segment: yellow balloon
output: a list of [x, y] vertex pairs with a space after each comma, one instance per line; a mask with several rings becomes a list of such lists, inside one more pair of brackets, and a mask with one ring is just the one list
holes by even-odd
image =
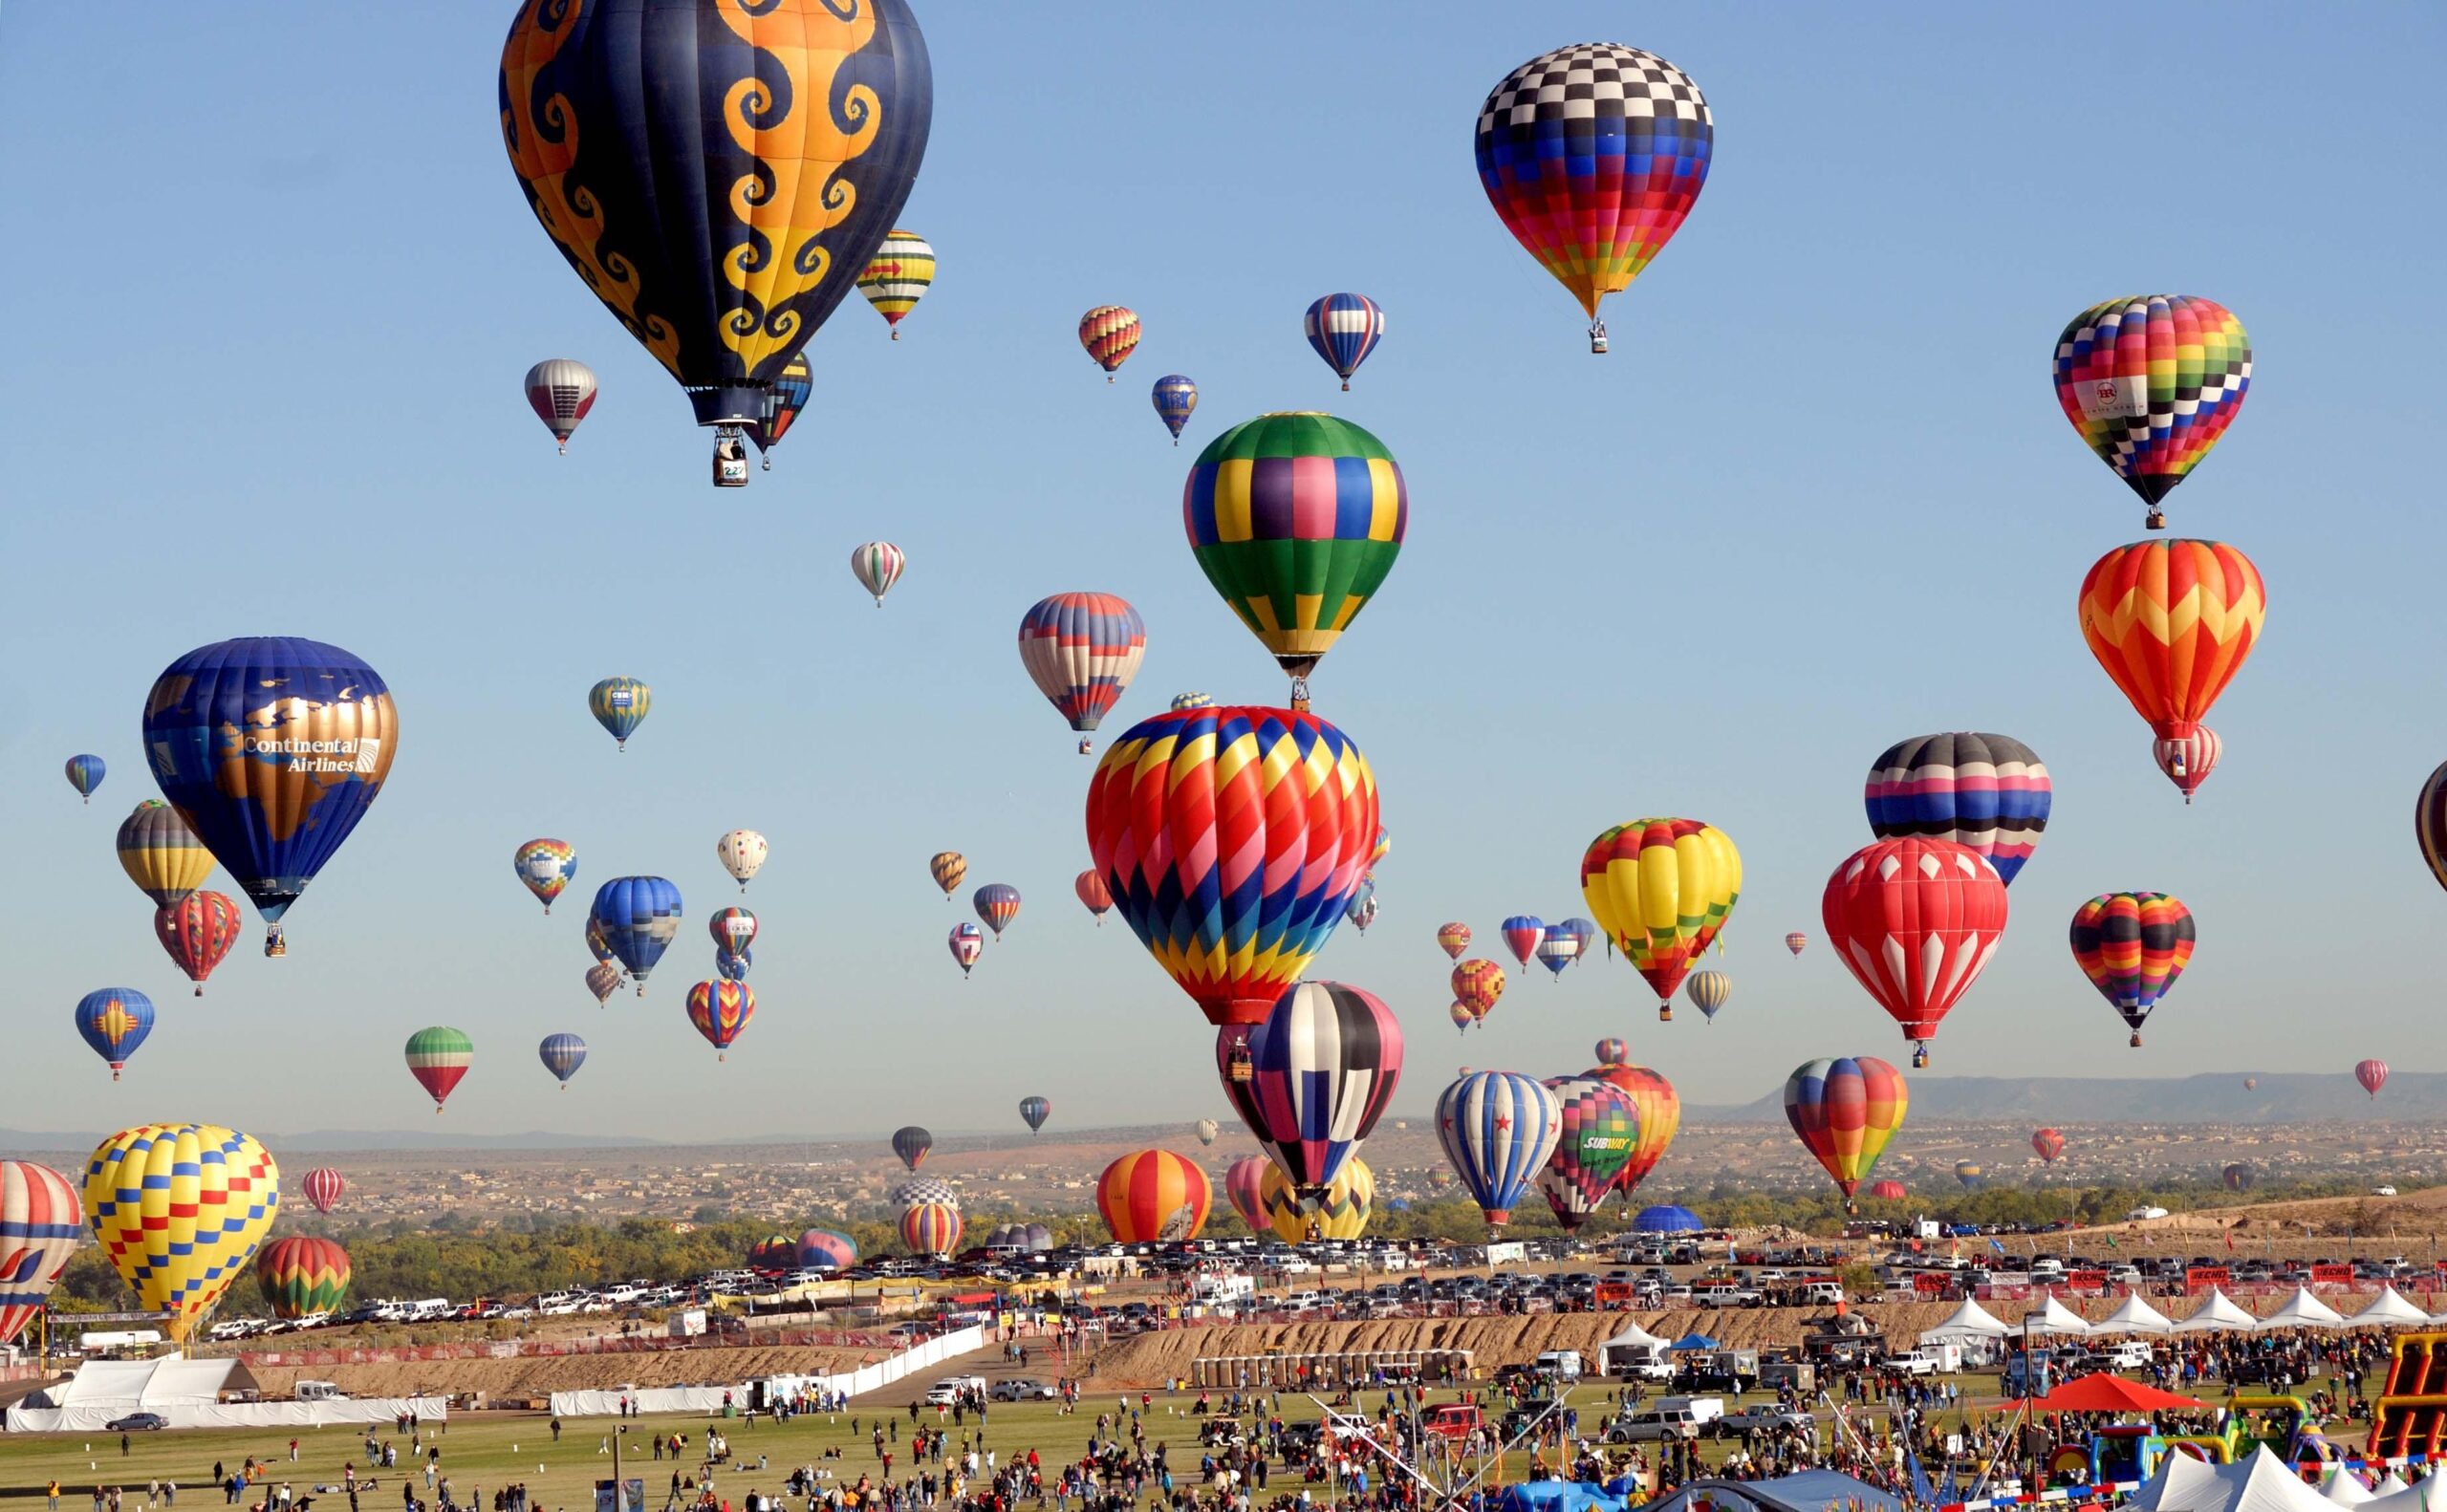
[[1671, 1021], [1671, 1000], [1688, 969], [1719, 936], [1740, 896], [1743, 870], [1737, 849], [1723, 832], [1698, 820], [1652, 817], [1611, 828], [1592, 842], [1580, 866], [1584, 898], [1600, 927], [1658, 995], [1660, 1020]]
[[271, 1156], [253, 1137], [223, 1127], [195, 1124], [148, 1124], [121, 1131], [99, 1145], [89, 1161], [83, 1196], [88, 1220], [99, 1243], [142, 1307], [171, 1314], [164, 1331], [182, 1344], [246, 1268], [271, 1227], [278, 1207], [278, 1169]]
[[129, 878], [161, 907], [181, 901], [206, 881], [215, 858], [178, 811], [159, 800], [149, 799], [140, 803], [117, 832], [117, 853]]
[[[1278, 1167], [1269, 1162], [1261, 1182], [1260, 1200], [1275, 1233], [1288, 1242], [1297, 1243], [1311, 1238], [1344, 1241], [1360, 1239], [1374, 1211], [1375, 1182], [1371, 1170], [1354, 1154], [1328, 1188], [1321, 1207], [1313, 1213], [1303, 1211], [1296, 1192]], [[1311, 1236], [1312, 1220], [1317, 1231]]]

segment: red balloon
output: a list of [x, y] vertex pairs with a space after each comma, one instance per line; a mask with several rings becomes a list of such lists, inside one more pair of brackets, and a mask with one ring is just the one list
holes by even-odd
[[317, 1212], [326, 1214], [338, 1202], [346, 1188], [343, 1175], [335, 1169], [326, 1167], [308, 1171], [303, 1179], [304, 1196]]
[[1822, 896], [1822, 920], [1840, 960], [1915, 1045], [1914, 1066], [1928, 1065], [1927, 1042], [1993, 956], [2008, 920], [2007, 887], [1989, 860], [1957, 842], [1928, 837], [1901, 837], [1863, 847], [1835, 869]]
[[2067, 1147], [2066, 1137], [2057, 1130], [2051, 1127], [2038, 1130], [2031, 1136], [2032, 1147], [2045, 1163], [2051, 1164], [2062, 1155]]
[[154, 926], [165, 951], [196, 985], [195, 995], [201, 997], [205, 981], [229, 952], [243, 923], [237, 905], [228, 896], [213, 891], [197, 891], [157, 910]]
[[2389, 1078], [2390, 1069], [2384, 1061], [2373, 1058], [2360, 1061], [2354, 1069], [2355, 1078], [2365, 1091], [2374, 1098]]

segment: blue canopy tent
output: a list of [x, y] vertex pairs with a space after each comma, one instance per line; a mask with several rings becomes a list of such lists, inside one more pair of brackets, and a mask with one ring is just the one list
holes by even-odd
[[1591, 1482], [1536, 1481], [1505, 1486], [1496, 1501], [1497, 1512], [1627, 1512], [1628, 1499], [1620, 1494], [1610, 1495], [1605, 1488]]
[[1637, 1233], [1667, 1234], [1700, 1231], [1704, 1226], [1697, 1216], [1684, 1206], [1669, 1205], [1652, 1205], [1640, 1211], [1634, 1219], [1632, 1228]]
[[1668, 1347], [1670, 1351], [1684, 1352], [1715, 1350], [1721, 1347], [1719, 1341], [1708, 1335], [1694, 1331], [1675, 1341]]

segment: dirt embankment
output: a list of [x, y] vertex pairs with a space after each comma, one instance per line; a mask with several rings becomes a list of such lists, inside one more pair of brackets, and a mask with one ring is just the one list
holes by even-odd
[[884, 1357], [885, 1351], [811, 1347], [767, 1347], [696, 1350], [649, 1353], [252, 1368], [268, 1394], [290, 1393], [298, 1378], [332, 1381], [349, 1395], [370, 1397], [480, 1392], [494, 1399], [542, 1397], [554, 1391], [736, 1384], [771, 1375], [843, 1372]]

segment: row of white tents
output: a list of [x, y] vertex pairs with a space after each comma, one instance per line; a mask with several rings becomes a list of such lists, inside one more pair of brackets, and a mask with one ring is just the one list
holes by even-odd
[[2306, 1328], [2398, 1328], [2421, 1325], [2447, 1325], [2447, 1314], [2432, 1315], [2389, 1286], [2350, 1319], [2325, 1304], [2305, 1287], [2298, 1287], [2281, 1307], [2265, 1317], [2257, 1317], [2214, 1287], [2196, 1311], [2179, 1321], [2168, 1318], [2137, 1294], [2129, 1295], [2107, 1318], [2089, 1322], [2050, 1294], [2025, 1323], [2006, 1324], [1968, 1299], [1952, 1315], [1918, 1337], [1923, 1344], [2003, 1339], [2021, 1334], [2069, 1336], [2190, 1333], [2265, 1330]]

